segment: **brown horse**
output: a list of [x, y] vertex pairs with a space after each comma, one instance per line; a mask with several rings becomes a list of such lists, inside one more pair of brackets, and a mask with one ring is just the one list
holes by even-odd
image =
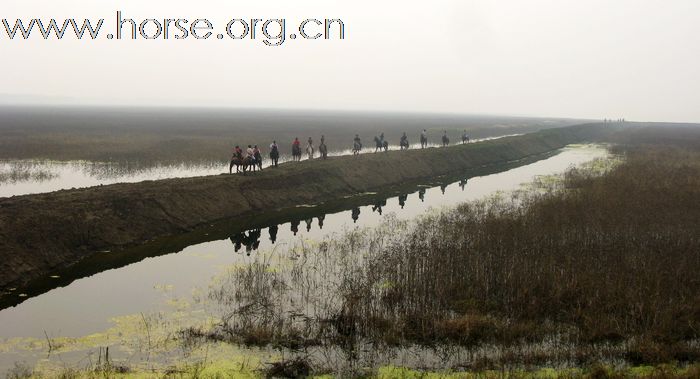
[[233, 155], [231, 159], [230, 164], [229, 173], [232, 174], [232, 169], [235, 164], [236, 168], [236, 173], [239, 173], [240, 171], [241, 166], [243, 165], [243, 161], [240, 156], [234, 155]]
[[301, 159], [302, 154], [300, 145], [297, 144], [293, 144], [292, 149], [292, 156], [294, 161], [300, 161]]
[[257, 163], [253, 157], [248, 156], [243, 159], [242, 164], [242, 169], [243, 175], [246, 175], [246, 172], [250, 171], [255, 172], [257, 167]]

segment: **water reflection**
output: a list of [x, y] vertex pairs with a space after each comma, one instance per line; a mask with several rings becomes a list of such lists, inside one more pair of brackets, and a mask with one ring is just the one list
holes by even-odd
[[[362, 208], [366, 208], [367, 211], [371, 210], [367, 217], [370, 215], [382, 216], [388, 207], [388, 201], [393, 202], [395, 198], [399, 208], [392, 206], [391, 211], [396, 212], [404, 209], [411, 196], [418, 199], [424, 204], [426, 200], [427, 188], [422, 188], [417, 191], [402, 193], [395, 197], [379, 199], [366, 206], [360, 206], [354, 207], [348, 211], [333, 214], [336, 215], [346, 215], [355, 223], [367, 224], [359, 219], [362, 212]], [[254, 228], [232, 235], [230, 238], [231, 243], [234, 244], [236, 254], [240, 252], [245, 248], [246, 255], [248, 255], [259, 250], [261, 243], [260, 241], [263, 229], [259, 228]], [[302, 223], [307, 234], [311, 234], [314, 231], [322, 231], [324, 227], [324, 223], [328, 214], [312, 217], [303, 217], [289, 221], [290, 230], [295, 237], [299, 234]], [[462, 179], [457, 182], [441, 184], [433, 188], [434, 196], [448, 196], [448, 188], [455, 186], [454, 195], [458, 186], [464, 192], [467, 183], [467, 179]], [[268, 227], [269, 238], [270, 244], [265, 246], [266, 249], [274, 246], [277, 242], [280, 225], [276, 224]], [[410, 212], [409, 217], [415, 216], [415, 212], [409, 211], [407, 208], [406, 212]], [[431, 198], [429, 203], [435, 203], [437, 199]], [[401, 216], [400, 211], [396, 216]]]
[[408, 194], [403, 194], [398, 196], [399, 206], [400, 204], [401, 209], [404, 209], [408, 196]]
[[377, 212], [380, 215], [382, 215], [382, 209], [384, 206], [385, 208], [387, 203], [386, 199], [379, 201], [373, 205], [372, 210], [373, 212]]
[[354, 207], [351, 212], [353, 223], [355, 223], [358, 221], [360, 213], [360, 211], [359, 207]]
[[560, 155], [506, 171], [468, 178], [454, 178], [453, 183], [432, 184], [397, 193], [385, 200], [372, 195], [323, 210], [300, 208], [296, 219], [274, 217], [256, 224], [250, 224], [242, 230], [237, 226], [210, 233], [209, 240], [192, 242], [186, 247], [178, 247], [175, 254], [163, 254], [140, 260], [126, 266], [109, 267], [98, 273], [78, 273], [78, 278], [59, 287], [22, 300], [17, 306], [0, 310], [0, 338], [27, 337], [45, 338], [44, 329], [51, 335], [72, 336], [77, 337], [103, 330], [111, 325], [108, 321], [116, 315], [124, 315], [168, 309], [163, 303], [163, 293], [153, 290], [167, 284], [174, 289], [168, 296], [190, 298], [192, 288], [207, 286], [214, 275], [224, 266], [246, 264], [250, 259], [247, 254], [275, 251], [274, 246], [292, 246], [302, 238], [317, 241], [355, 227], [373, 227], [383, 223], [387, 214], [393, 214], [402, 219], [412, 219], [434, 208], [457, 205], [465, 201], [480, 199], [497, 192], [518, 189], [521, 183], [529, 182], [537, 175], [546, 175], [561, 172], [572, 166], [606, 155], [604, 148], [580, 148], [565, 149]]
[[261, 229], [252, 229], [247, 231], [236, 234], [230, 237], [230, 241], [234, 244], [235, 251], [236, 253], [240, 252], [243, 246], [245, 246], [245, 251], [247, 255], [250, 255], [252, 251], [257, 251], [260, 245]]
[[279, 229], [278, 225], [274, 225], [269, 227], [269, 234], [271, 243], [274, 244], [276, 243], [278, 230]]

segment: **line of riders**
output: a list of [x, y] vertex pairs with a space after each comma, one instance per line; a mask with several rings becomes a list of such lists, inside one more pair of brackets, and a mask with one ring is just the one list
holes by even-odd
[[[235, 146], [231, 160], [229, 170], [231, 174], [235, 165], [237, 173], [242, 172], [262, 170], [263, 160], [261, 152], [257, 145], [249, 145], [245, 151], [238, 146]], [[269, 155], [272, 162], [272, 167], [277, 167], [280, 155], [278, 144], [274, 140], [269, 147], [270, 151]], [[385, 139], [383, 132], [379, 136], [374, 136], [375, 148], [375, 153], [382, 150], [388, 151], [389, 143]], [[292, 144], [292, 155], [293, 161], [301, 161], [302, 157], [301, 143], [298, 138], [295, 138]], [[352, 151], [353, 155], [359, 155], [362, 149], [362, 143], [358, 134], [356, 134], [353, 143], [353, 147]], [[327, 159], [328, 151], [325, 141], [325, 137], [323, 134], [320, 141], [319, 150], [322, 159]], [[315, 150], [312, 138], [309, 136], [306, 147], [306, 152], [310, 160], [314, 158]], [[421, 148], [428, 148], [428, 139], [427, 130], [423, 129], [420, 135]], [[405, 131], [400, 140], [400, 149], [404, 150], [408, 149], [410, 145]], [[450, 140], [445, 130], [442, 137], [442, 147], [449, 146]], [[470, 143], [470, 138], [465, 129], [462, 138], [462, 144]]]

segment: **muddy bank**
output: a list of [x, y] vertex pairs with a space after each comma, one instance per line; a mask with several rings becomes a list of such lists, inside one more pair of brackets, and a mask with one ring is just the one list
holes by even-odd
[[442, 149], [414, 150], [403, 152], [393, 152], [289, 164], [248, 176], [228, 175], [144, 182], [135, 184], [121, 184], [4, 199], [0, 201], [0, 288], [19, 286], [107, 250], [113, 251], [138, 245], [151, 240], [188, 232], [219, 220], [234, 218], [244, 220], [266, 211], [277, 210], [303, 204], [318, 203], [369, 191], [377, 191], [406, 182], [424, 179], [488, 165], [502, 164], [555, 150], [569, 144], [602, 138], [610, 130], [606, 125], [591, 124], [559, 129], [553, 129], [516, 137]]

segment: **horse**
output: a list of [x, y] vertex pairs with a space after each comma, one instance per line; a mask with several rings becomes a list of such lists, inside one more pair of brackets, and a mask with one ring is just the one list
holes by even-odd
[[308, 156], [309, 161], [310, 160], [314, 158], [314, 153], [315, 151], [313, 145], [307, 143], [306, 152]]
[[244, 158], [243, 158], [241, 166], [242, 166], [242, 170], [244, 176], [245, 175], [247, 171], [252, 170], [252, 172], [255, 172], [256, 170], [257, 163], [253, 157], [248, 156]]
[[427, 136], [423, 135], [421, 135], [420, 140], [421, 144], [421, 148], [426, 148], [428, 145], [428, 140]]
[[444, 147], [448, 146], [450, 142], [449, 138], [446, 134], [442, 136], [442, 146]]
[[465, 144], [470, 142], [470, 138], [469, 135], [465, 134], [462, 137], [462, 143]]
[[237, 172], [238, 173], [240, 172], [240, 168], [243, 164], [243, 162], [242, 158], [236, 155], [233, 155], [231, 159], [230, 164], [229, 173], [232, 174], [232, 169], [235, 164]]
[[255, 153], [255, 166], [256, 164], [258, 168], [261, 172], [263, 169], [263, 159], [261, 154], [259, 151]]
[[327, 159], [327, 156], [328, 152], [327, 147], [324, 142], [319, 145], [319, 151], [323, 160]]
[[362, 148], [362, 144], [361, 143], [356, 141], [357, 142], [354, 142], [353, 148], [352, 153], [353, 151], [353, 155], [359, 155]]
[[292, 156], [294, 161], [300, 161], [301, 159], [301, 154], [302, 156], [300, 145], [296, 144], [293, 144], [292, 149]]
[[385, 150], [383, 151], [388, 151], [388, 141], [382, 141], [378, 136], [377, 138], [375, 135], [374, 140], [376, 144], [375, 153], [381, 149]]
[[277, 167], [278, 165], [279, 156], [279, 152], [277, 148], [273, 148], [270, 152], [269, 155], [272, 162], [272, 166]]
[[400, 149], [403, 150], [408, 149], [409, 147], [409, 143], [408, 139], [405, 138], [400, 141]]

